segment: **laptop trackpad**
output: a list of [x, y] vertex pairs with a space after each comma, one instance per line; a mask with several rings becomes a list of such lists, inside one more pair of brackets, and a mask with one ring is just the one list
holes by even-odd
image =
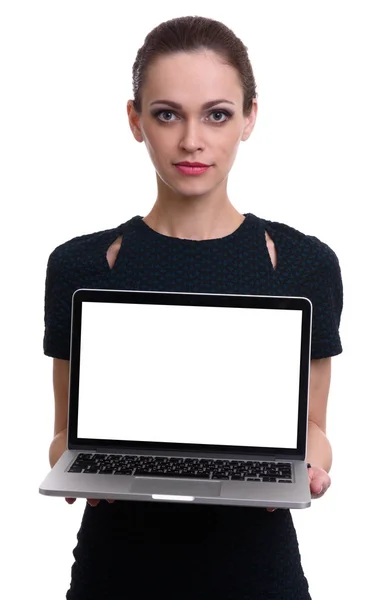
[[214, 496], [220, 496], [222, 483], [218, 481], [189, 481], [170, 479], [143, 477], [135, 478], [132, 482], [129, 492], [137, 493], [154, 494], [207, 497]]

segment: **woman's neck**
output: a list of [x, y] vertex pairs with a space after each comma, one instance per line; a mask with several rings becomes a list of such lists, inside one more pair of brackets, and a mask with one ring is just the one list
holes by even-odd
[[234, 232], [244, 220], [244, 216], [234, 208], [227, 195], [226, 182], [219, 188], [215, 189], [207, 196], [184, 196], [173, 194], [173, 190], [164, 185], [158, 180], [158, 196], [151, 210], [144, 218], [145, 223], [154, 230], [164, 235], [183, 239], [200, 240], [215, 239], [227, 236]]
[[233, 207], [229, 200], [223, 206], [186, 206], [178, 210], [178, 206], [161, 206], [158, 199], [150, 212], [143, 219], [148, 226], [159, 233], [170, 237], [174, 237], [183, 239], [200, 240], [214, 239], [224, 237], [234, 232], [241, 224], [245, 217]]

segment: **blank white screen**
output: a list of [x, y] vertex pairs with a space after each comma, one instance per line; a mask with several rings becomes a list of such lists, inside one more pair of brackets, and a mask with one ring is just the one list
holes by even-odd
[[78, 437], [94, 439], [208, 444], [292, 448], [296, 447], [299, 391], [299, 377], [302, 311], [244, 308], [152, 305], [84, 302], [82, 313]]

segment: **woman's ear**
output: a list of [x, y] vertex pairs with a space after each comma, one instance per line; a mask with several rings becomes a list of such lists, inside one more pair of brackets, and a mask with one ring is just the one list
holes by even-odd
[[133, 135], [137, 141], [142, 142], [143, 138], [142, 132], [140, 126], [140, 121], [138, 113], [135, 111], [133, 101], [128, 99], [127, 106], [128, 122]]
[[256, 99], [253, 99], [253, 105], [252, 110], [249, 116], [245, 119], [246, 121], [245, 126], [243, 130], [241, 139], [242, 141], [246, 141], [250, 136], [254, 128], [256, 121], [258, 109], [258, 104]]

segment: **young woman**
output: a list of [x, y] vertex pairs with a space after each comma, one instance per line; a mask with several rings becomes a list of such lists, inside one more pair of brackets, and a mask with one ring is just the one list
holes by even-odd
[[[326, 244], [287, 225], [236, 210], [227, 196], [227, 180], [241, 141], [249, 139], [257, 117], [256, 85], [245, 45], [222, 23], [200, 17], [184, 17], [162, 23], [148, 34], [133, 67], [134, 100], [127, 105], [130, 128], [136, 141], [145, 143], [156, 172], [157, 197], [146, 217], [135, 216], [118, 227], [77, 237], [57, 247], [49, 257], [46, 280], [44, 353], [54, 358], [55, 435], [49, 451], [52, 467], [66, 448], [71, 296], [78, 287], [305, 296], [313, 302], [313, 326], [308, 433], [309, 484], [313, 498], [323, 495], [330, 485], [331, 449], [326, 436], [326, 411], [331, 372], [331, 357], [342, 352], [338, 329], [342, 308], [342, 280], [337, 256]], [[290, 511], [146, 502], [110, 502], [89, 500], [86, 506], [77, 542], [68, 600], [179, 598], [183, 600], [213, 598], [310, 600]]]

